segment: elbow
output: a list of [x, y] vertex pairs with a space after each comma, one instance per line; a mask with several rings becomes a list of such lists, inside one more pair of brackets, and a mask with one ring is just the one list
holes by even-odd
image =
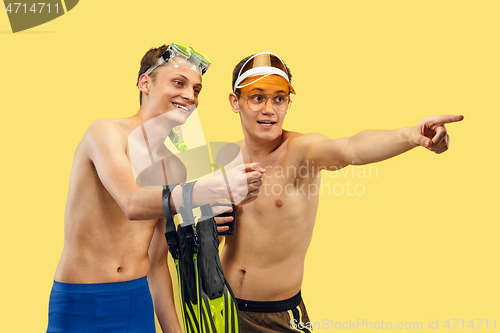
[[352, 137], [349, 137], [347, 143], [342, 152], [342, 156], [345, 164], [345, 166], [352, 165], [363, 165], [368, 163], [368, 161], [366, 161], [360, 156], [358, 156], [359, 149], [357, 147], [355, 142], [353, 142]]
[[360, 164], [360, 160], [359, 159], [356, 155], [352, 146], [348, 143], [341, 152], [341, 156], [340, 157], [342, 161], [342, 167], [346, 167], [350, 165], [356, 165]]
[[139, 220], [138, 215], [135, 211], [129, 210], [130, 211], [126, 211], [125, 214], [128, 220], [133, 221]]
[[133, 212], [130, 211], [125, 213], [128, 220], [132, 221], [141, 220], [138, 217], [137, 213]]
[[364, 163], [363, 161], [354, 154], [349, 154], [351, 155], [346, 155], [344, 158], [344, 167], [346, 167], [350, 165], [363, 165]]
[[128, 219], [132, 221], [136, 220], [140, 220], [140, 212], [138, 207], [130, 200], [129, 200], [123, 205], [122, 209]]

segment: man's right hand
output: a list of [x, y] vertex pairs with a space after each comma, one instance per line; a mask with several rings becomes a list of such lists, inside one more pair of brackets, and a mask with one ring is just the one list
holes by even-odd
[[226, 198], [230, 200], [235, 204], [239, 204], [243, 205], [251, 202], [257, 199], [262, 183], [261, 177], [266, 170], [260, 167], [259, 163], [253, 162], [255, 163], [243, 164], [235, 167], [229, 170], [226, 170], [226, 187], [230, 197]]

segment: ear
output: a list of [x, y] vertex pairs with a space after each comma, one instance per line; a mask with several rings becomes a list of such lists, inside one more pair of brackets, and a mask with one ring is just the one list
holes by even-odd
[[152, 79], [151, 78], [148, 74], [142, 74], [139, 79], [138, 84], [138, 86], [142, 93], [149, 95], [149, 91]]
[[235, 93], [230, 93], [229, 96], [229, 100], [231, 107], [233, 111], [233, 112], [238, 113], [240, 112], [239, 108], [238, 97]]

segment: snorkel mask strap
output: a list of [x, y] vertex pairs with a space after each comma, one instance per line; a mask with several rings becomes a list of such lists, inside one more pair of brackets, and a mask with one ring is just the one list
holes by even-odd
[[174, 42], [168, 46], [166, 51], [160, 56], [156, 64], [149, 68], [145, 73], [149, 75], [153, 71], [160, 66], [166, 63], [171, 59], [175, 57], [180, 57], [191, 63], [195, 65], [197, 70], [203, 75], [206, 73], [211, 64], [210, 60], [205, 56], [196, 51], [190, 47], [187, 47], [177, 42]]

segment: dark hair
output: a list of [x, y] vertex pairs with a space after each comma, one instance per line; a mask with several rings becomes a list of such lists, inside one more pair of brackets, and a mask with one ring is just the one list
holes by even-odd
[[[248, 59], [255, 55], [256, 54], [253, 54], [241, 60], [236, 66], [233, 71], [232, 78], [232, 86], [231, 88], [233, 91], [235, 83], [238, 78], [238, 76], [239, 72], [245, 63]], [[283, 60], [283, 63], [287, 71], [290, 82], [291, 84], [292, 76], [290, 70]], [[235, 93], [239, 94], [240, 90], [239, 92], [240, 89], [236, 89]]]
[[[149, 68], [155, 65], [160, 57], [166, 50], [169, 45], [163, 45], [158, 48], [152, 48], [148, 50], [141, 60], [139, 74], [138, 72], [138, 77], [136, 85], [138, 86], [140, 76], [146, 72]], [[150, 74], [149, 74], [154, 84], [156, 77], [156, 71], [154, 71]], [[142, 91], [138, 91], [140, 92], [140, 103], [142, 106]]]

